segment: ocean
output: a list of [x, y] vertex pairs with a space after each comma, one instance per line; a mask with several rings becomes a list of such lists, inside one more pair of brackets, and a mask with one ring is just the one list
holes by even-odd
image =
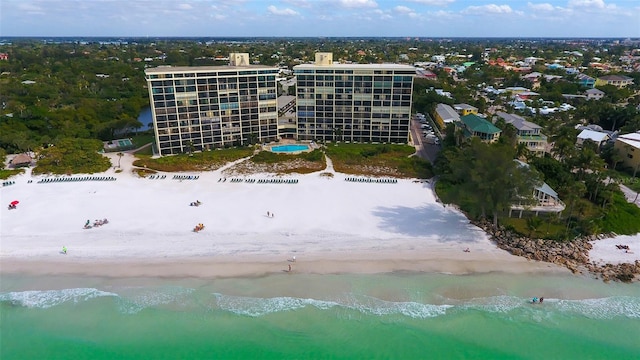
[[[401, 273], [370, 275], [321, 275], [285, 273], [253, 278], [204, 279], [194, 278], [108, 278], [73, 276], [34, 276], [2, 274], [0, 285], [0, 359], [396, 359], [640, 359], [640, 284], [605, 283], [585, 276], [513, 274], [494, 273], [466, 275]], [[543, 303], [531, 304], [532, 297], [542, 297]]]

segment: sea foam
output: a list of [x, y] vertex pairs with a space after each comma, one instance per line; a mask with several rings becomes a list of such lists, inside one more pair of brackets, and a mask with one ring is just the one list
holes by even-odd
[[69, 289], [34, 291], [11, 292], [0, 294], [0, 301], [5, 302], [9, 302], [13, 305], [31, 308], [48, 308], [68, 302], [77, 303], [99, 297], [112, 296], [119, 296], [116, 294], [103, 291], [93, 288], [73, 288]]
[[252, 297], [231, 296], [215, 293], [217, 305], [220, 309], [242, 315], [256, 317], [278, 312], [291, 311], [311, 306], [321, 310], [337, 307], [358, 311], [364, 314], [381, 316], [398, 314], [414, 318], [426, 318], [444, 315], [451, 305], [441, 305], [423, 304], [415, 302], [397, 302], [387, 301], [367, 296], [350, 296], [341, 300], [326, 300], [306, 299], [290, 297], [258, 298]]

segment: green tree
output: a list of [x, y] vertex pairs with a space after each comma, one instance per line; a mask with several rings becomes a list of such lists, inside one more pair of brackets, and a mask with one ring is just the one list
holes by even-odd
[[502, 144], [487, 144], [474, 137], [470, 142], [463, 147], [461, 151], [449, 151], [444, 154], [447, 164], [435, 164], [443, 179], [454, 184], [454, 195], [475, 214], [481, 218], [486, 218], [488, 213], [492, 215], [494, 227], [498, 225], [498, 215], [507, 211], [515, 201], [526, 204], [533, 201], [533, 189], [540, 184], [540, 177], [537, 172], [528, 166], [523, 166], [514, 160], [515, 151], [512, 147]]

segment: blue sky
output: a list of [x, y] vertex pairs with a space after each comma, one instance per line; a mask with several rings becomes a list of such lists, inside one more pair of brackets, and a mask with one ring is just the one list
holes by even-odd
[[0, 36], [230, 36], [391, 36], [432, 37], [640, 37], [640, 0], [391, 0], [0, 0]]

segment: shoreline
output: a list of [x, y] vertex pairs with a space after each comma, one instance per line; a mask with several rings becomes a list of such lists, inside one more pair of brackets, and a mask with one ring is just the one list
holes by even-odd
[[462, 275], [489, 273], [535, 274], [550, 273], [571, 274], [568, 269], [554, 264], [538, 261], [530, 261], [524, 258], [515, 256], [508, 258], [491, 258], [485, 255], [473, 256], [466, 259], [457, 259], [453, 253], [439, 253], [426, 257], [415, 256], [411, 258], [377, 254], [373, 257], [367, 257], [365, 253], [358, 257], [336, 256], [331, 257], [313, 256], [296, 257], [296, 261], [273, 256], [269, 257], [261, 256], [249, 257], [239, 260], [224, 256], [211, 257], [141, 258], [107, 259], [85, 259], [69, 257], [60, 260], [35, 258], [31, 259], [3, 258], [0, 274], [52, 275], [74, 275], [116, 278], [153, 277], [166, 278], [250, 278], [289, 273], [294, 274], [336, 275], [344, 274], [435, 273]]
[[[331, 166], [316, 173], [287, 175], [296, 183], [219, 182], [228, 166], [215, 171], [201, 172], [189, 180], [172, 180], [172, 173], [160, 179], [138, 177], [132, 165], [134, 156], [127, 154], [120, 159], [114, 154], [107, 154], [115, 167], [97, 176], [115, 177], [118, 181], [82, 181], [38, 184], [37, 180], [48, 176], [32, 176], [29, 171], [14, 178], [15, 184], [1, 189], [4, 201], [21, 200], [17, 210], [3, 209], [0, 226], [0, 274], [66, 274], [135, 277], [141, 276], [226, 278], [262, 276], [287, 272], [289, 264], [293, 273], [316, 274], [376, 274], [397, 272], [466, 274], [495, 272], [520, 273], [571, 272], [565, 266], [514, 255], [502, 249], [489, 230], [475, 224], [453, 206], [445, 206], [438, 202], [429, 182], [401, 179], [393, 183], [361, 183], [345, 181], [350, 175], [335, 172]], [[86, 220], [109, 218], [109, 224], [90, 229], [81, 228]], [[594, 259], [621, 258], [607, 248], [598, 247]], [[255, 173], [248, 178], [274, 178], [275, 174]], [[630, 239], [633, 248], [640, 245], [640, 233]], [[198, 233], [192, 231], [193, 226], [202, 223], [207, 227]], [[65, 256], [59, 253], [64, 245], [70, 250]], [[197, 199], [202, 206], [188, 206]], [[287, 261], [297, 255], [296, 263]], [[327, 172], [332, 173], [332, 177], [321, 176]], [[275, 213], [274, 217], [266, 216], [266, 212]], [[123, 166], [116, 171], [118, 162]]]

